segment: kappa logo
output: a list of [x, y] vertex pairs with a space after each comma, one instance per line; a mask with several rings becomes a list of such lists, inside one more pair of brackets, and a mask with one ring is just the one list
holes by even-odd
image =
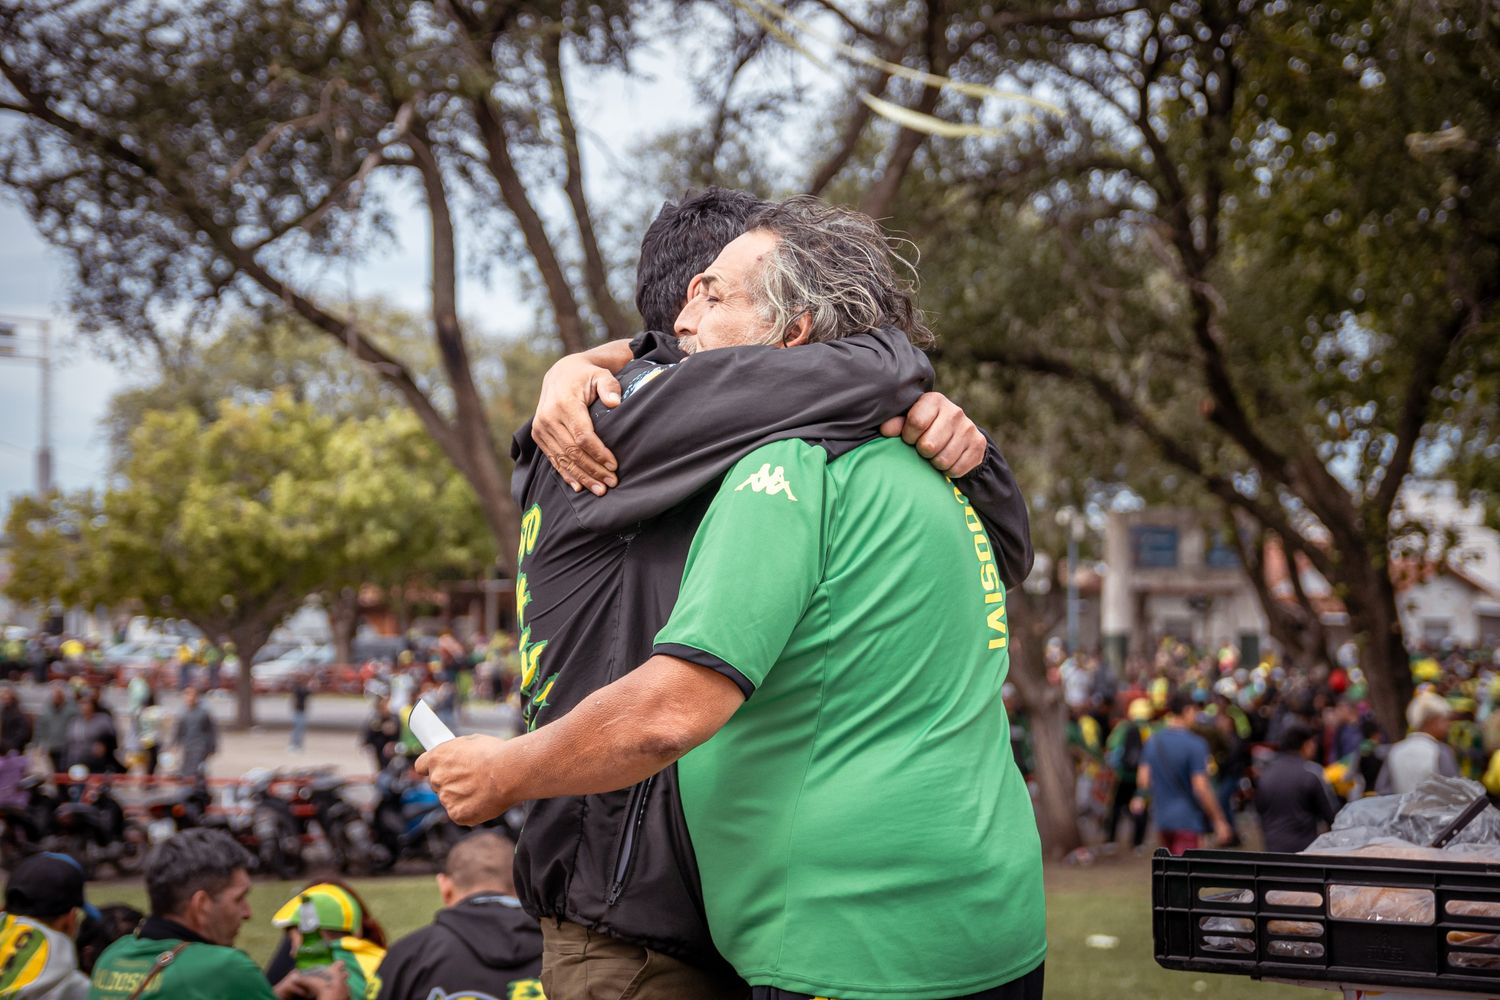
[[770, 496], [783, 494], [790, 500], [796, 503], [797, 499], [784, 475], [784, 467], [778, 466], [773, 471], [768, 462], [751, 475], [735, 489], [740, 492], [748, 486], [756, 493], [764, 493]]

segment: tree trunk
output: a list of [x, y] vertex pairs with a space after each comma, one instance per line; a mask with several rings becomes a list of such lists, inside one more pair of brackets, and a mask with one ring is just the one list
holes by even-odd
[[1388, 738], [1397, 739], [1406, 734], [1405, 711], [1415, 691], [1397, 607], [1394, 584], [1390, 581], [1387, 568], [1382, 565], [1362, 580], [1363, 585], [1357, 593], [1351, 588], [1345, 599], [1351, 627], [1359, 638], [1361, 649], [1360, 661], [1368, 686], [1370, 702], [1376, 718]]
[[1077, 780], [1073, 762], [1067, 746], [1068, 711], [1057, 688], [1048, 686], [1039, 702], [1029, 709], [1038, 790], [1037, 809], [1044, 854], [1054, 859], [1064, 857], [1083, 844], [1079, 827], [1076, 793]]
[[235, 645], [236, 654], [240, 659], [240, 666], [236, 680], [236, 712], [234, 728], [242, 730], [251, 728], [255, 723], [253, 678], [252, 673], [253, 660], [268, 639], [271, 628], [253, 624], [228, 628], [223, 631]]
[[1030, 719], [1038, 791], [1037, 812], [1044, 854], [1058, 859], [1081, 846], [1076, 797], [1076, 776], [1067, 744], [1068, 713], [1060, 689], [1047, 682], [1044, 645], [1049, 631], [1057, 624], [1064, 598], [1059, 590], [1043, 595], [1024, 594], [1019, 587], [1008, 591], [1012, 612], [1019, 608], [1020, 614], [1012, 616], [1012, 637], [1010, 680], [1015, 684], [1020, 703]]
[[330, 622], [336, 663], [347, 665], [353, 662], [352, 644], [356, 634], [359, 622], [358, 587], [345, 587], [330, 595], [326, 601]]

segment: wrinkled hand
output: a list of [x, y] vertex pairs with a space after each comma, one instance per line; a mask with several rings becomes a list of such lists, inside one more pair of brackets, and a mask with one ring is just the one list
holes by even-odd
[[959, 406], [940, 393], [929, 392], [922, 395], [905, 415], [891, 418], [881, 425], [880, 432], [887, 437], [900, 436], [907, 444], [914, 445], [921, 456], [929, 460], [937, 470], [953, 478], [965, 476], [982, 464], [987, 444], [980, 430]]
[[586, 488], [600, 496], [618, 483], [614, 474], [617, 465], [613, 455], [596, 434], [587, 408], [597, 399], [610, 409], [618, 406], [621, 399], [619, 383], [609, 371], [579, 356], [568, 356], [555, 363], [544, 378], [532, 429], [533, 439], [552, 465], [575, 492]]
[[511, 771], [504, 762], [506, 741], [491, 736], [467, 735], [446, 742], [420, 755], [413, 765], [417, 773], [425, 777], [438, 795], [450, 818], [460, 826], [473, 826], [500, 815], [519, 800], [507, 782]]

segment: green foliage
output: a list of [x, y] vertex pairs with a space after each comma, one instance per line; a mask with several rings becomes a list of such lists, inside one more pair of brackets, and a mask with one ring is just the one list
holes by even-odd
[[[6, 593], [17, 601], [72, 604], [133, 604], [159, 615], [186, 618], [212, 637], [229, 636], [245, 657], [252, 656], [280, 621], [313, 593], [374, 582], [391, 584], [481, 573], [494, 562], [494, 543], [470, 488], [407, 409], [341, 420], [280, 390], [263, 402], [222, 401], [213, 420], [188, 407], [145, 413], [131, 436], [114, 485], [104, 493], [51, 497], [45, 504], [23, 497], [12, 506], [7, 523], [14, 571]], [[241, 673], [243, 721], [249, 721], [249, 673]]]
[[9, 543], [8, 556], [10, 575], [4, 589], [6, 596], [17, 603], [46, 607], [56, 600], [63, 607], [84, 605], [93, 598], [94, 553], [86, 543], [97, 512], [97, 501], [94, 495], [86, 492], [70, 496], [55, 492], [42, 498], [22, 494], [14, 500], [7, 515], [4, 532]]

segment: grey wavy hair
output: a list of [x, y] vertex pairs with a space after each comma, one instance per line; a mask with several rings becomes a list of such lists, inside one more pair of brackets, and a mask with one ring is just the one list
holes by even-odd
[[[915, 346], [929, 347], [935, 340], [915, 306], [915, 268], [895, 251], [880, 226], [870, 216], [804, 195], [764, 207], [749, 218], [745, 231], [766, 230], [779, 236], [777, 247], [762, 258], [760, 275], [750, 288], [752, 303], [769, 326], [766, 343], [783, 343], [801, 316], [811, 317], [808, 342], [824, 342], [884, 327], [899, 328]], [[903, 278], [895, 268], [898, 262], [912, 277]]]

